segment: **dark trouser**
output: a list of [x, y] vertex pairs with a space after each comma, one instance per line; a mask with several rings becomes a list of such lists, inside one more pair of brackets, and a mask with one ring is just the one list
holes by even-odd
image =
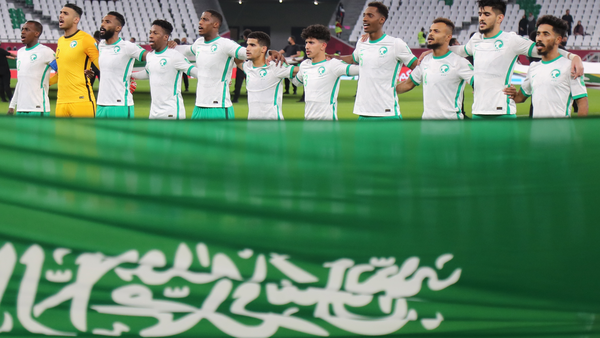
[[246, 77], [246, 75], [243, 71], [238, 68], [236, 71], [236, 78], [233, 101], [237, 101], [238, 100], [241, 93], [241, 90], [243, 82]]
[[[286, 78], [285, 81], [285, 92], [288, 93], [289, 93], [289, 89], [291, 81], [290, 80]], [[297, 89], [297, 87], [296, 86], [292, 84], [294, 94], [296, 93]]]
[[10, 101], [12, 98], [12, 92], [10, 86], [10, 81], [11, 77], [10, 73], [0, 73], [0, 98], [4, 101]]
[[188, 75], [184, 73], [183, 74], [183, 80], [185, 91], [188, 91], [189, 89], [189, 82]]

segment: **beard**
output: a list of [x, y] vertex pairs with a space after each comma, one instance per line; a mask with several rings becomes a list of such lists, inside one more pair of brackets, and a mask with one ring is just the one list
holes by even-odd
[[555, 44], [556, 43], [552, 42], [546, 45], [545, 45], [541, 43], [536, 43], [536, 46], [540, 46], [545, 47], [545, 50], [539, 50], [538, 53], [542, 56], [546, 56], [549, 52], [553, 50], [555, 46]]
[[426, 44], [426, 48], [429, 49], [436, 49], [440, 47], [441, 47], [442, 44], [440, 43], [435, 43], [435, 42], [430, 44], [428, 43]]
[[490, 27], [483, 29], [479, 29], [479, 32], [482, 34], [486, 34], [492, 31], [495, 27], [493, 26], [491, 27]]
[[115, 32], [114, 30], [106, 30], [103, 34], [101, 31], [100, 36], [100, 38], [106, 40], [110, 39], [114, 36]]

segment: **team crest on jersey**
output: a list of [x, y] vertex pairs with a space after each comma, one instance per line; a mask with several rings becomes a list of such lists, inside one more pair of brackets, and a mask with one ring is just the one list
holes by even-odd
[[217, 51], [218, 47], [215, 43], [214, 46], [213, 44], [210, 48], [213, 53]]
[[115, 54], [119, 53], [121, 49], [120, 46], [115, 46], [114, 49], [113, 48]]
[[502, 40], [496, 40], [494, 44], [495, 48], [498, 50], [502, 48], [504, 44]]
[[560, 70], [556, 69], [551, 72], [551, 77], [554, 79], [558, 78], [561, 74]]
[[267, 74], [267, 70], [265, 69], [261, 69], [259, 72], [259, 76], [262, 78], [264, 78]]
[[319, 75], [321, 75], [321, 76], [325, 74], [326, 70], [327, 69], [323, 66], [321, 66], [318, 70]]
[[71, 49], [72, 48], [75, 48], [77, 46], [78, 42], [76, 41], [72, 41], [70, 44]]
[[386, 53], [387, 55], [388, 49], [387, 47], [381, 47], [379, 50], [379, 52], [380, 56], [384, 56]]
[[446, 64], [443, 64], [440, 68], [441, 73], [444, 74], [448, 73], [449, 69], [450, 71], [450, 66]]
[[167, 61], [164, 57], [163, 59], [161, 59], [159, 63], [160, 63], [160, 65], [164, 67], [165, 66], [167, 65]]
[[37, 60], [38, 57], [37, 54], [32, 54], [30, 57], [31, 62], [35, 62], [33, 61]]

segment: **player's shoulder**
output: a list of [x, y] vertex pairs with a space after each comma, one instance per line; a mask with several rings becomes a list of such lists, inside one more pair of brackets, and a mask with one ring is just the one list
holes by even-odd
[[458, 65], [464, 66], [465, 65], [471, 65], [471, 63], [465, 58], [453, 52], [450, 52], [450, 53], [448, 56], [450, 60], [454, 63]]
[[469, 42], [478, 42], [483, 40], [483, 36], [482, 33], [478, 32], [475, 32], [471, 38], [470, 37]]
[[39, 48], [40, 51], [53, 54], [56, 52], [51, 48], [45, 45], [41, 44], [40, 44], [35, 48]]
[[84, 31], [80, 30], [72, 37], [74, 37], [86, 40], [87, 41], [93, 41], [93, 43], [96, 43], [96, 41], [92, 35]]

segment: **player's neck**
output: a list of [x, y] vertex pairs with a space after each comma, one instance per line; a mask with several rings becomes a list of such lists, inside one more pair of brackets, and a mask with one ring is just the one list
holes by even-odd
[[313, 64], [316, 64], [322, 62], [326, 59], [325, 53], [323, 53], [316, 55], [311, 59]]
[[493, 30], [489, 32], [484, 34], [484, 38], [492, 38], [498, 35], [501, 31], [500, 27], [498, 26]]
[[369, 33], [369, 40], [372, 41], [376, 41], [380, 39], [384, 35], [383, 30], [379, 30], [376, 32]]
[[252, 60], [253, 66], [254, 67], [256, 68], [263, 67], [266, 65], [266, 60], [265, 55], [260, 56], [262, 57]]
[[37, 39], [33, 41], [27, 44], [26, 43], [26, 48], [29, 49], [30, 49], [35, 46], [39, 43], [39, 40]]
[[218, 36], [218, 32], [214, 32], [216, 33], [212, 33], [204, 36], [205, 43], [206, 42], [211, 41], [217, 38]]
[[560, 54], [557, 47], [554, 48], [554, 49], [545, 55], [542, 56], [542, 61], [544, 62], [548, 62], [552, 61], [556, 59], [560, 56]]
[[65, 30], [64, 31], [64, 35], [65, 37], [69, 37], [73, 35], [78, 31], [78, 27], [75, 25], [70, 28]]
[[107, 45], [110, 45], [116, 43], [119, 39], [120, 38], [118, 34], [115, 33], [110, 39], [106, 39], [105, 41]]
[[449, 53], [449, 46], [447, 45], [445, 45], [438, 48], [434, 49], [433, 48], [433, 53], [434, 57], [442, 57]]

